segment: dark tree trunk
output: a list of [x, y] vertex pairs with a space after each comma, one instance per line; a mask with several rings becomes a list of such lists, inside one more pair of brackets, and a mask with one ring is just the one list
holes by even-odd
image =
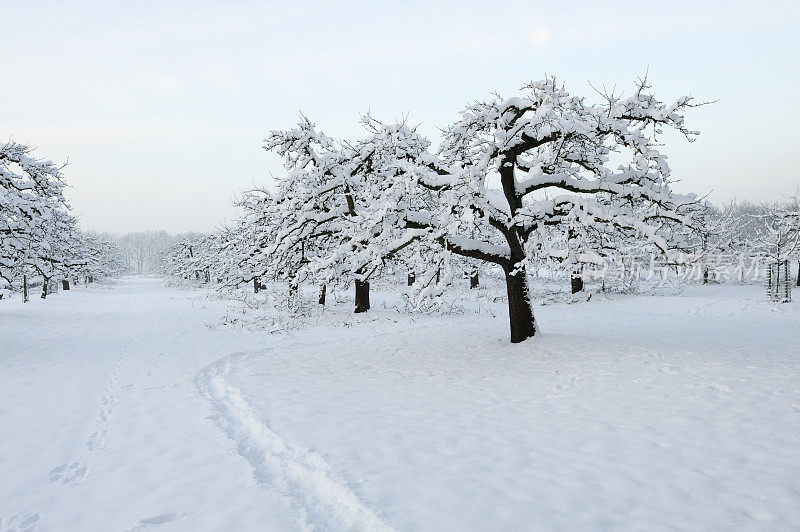
[[62, 282], [62, 289], [66, 291], [70, 290], [70, 284], [69, 280], [65, 279], [63, 279]]
[[797, 275], [796, 286], [800, 287], [800, 260], [798, 260], [798, 266]]
[[89, 276], [88, 279], [88, 283], [92, 283], [93, 281], [93, 276]]
[[47, 278], [45, 278], [43, 282], [41, 296], [39, 296], [43, 299], [47, 298], [48, 291], [48, 287], [49, 283]]
[[[570, 281], [571, 287], [571, 293], [574, 294], [579, 292], [583, 290], [584, 286], [583, 280], [580, 274], [580, 266], [577, 266], [573, 271], [571, 275]], [[569, 241], [577, 237], [577, 235], [574, 229], [568, 229], [568, 241]]]
[[506, 271], [505, 275], [506, 279], [511, 337], [511, 343], [518, 343], [534, 336], [538, 330], [530, 303], [527, 280], [524, 269], [512, 275], [511, 271]]
[[326, 302], [326, 284], [322, 284], [320, 288], [318, 303], [319, 305], [323, 305], [324, 306]]
[[254, 292], [256, 295], [259, 291], [260, 286], [259, 283], [258, 278], [253, 278], [253, 286]]
[[571, 277], [571, 293], [574, 294], [580, 292], [584, 289], [584, 283], [582, 277], [579, 275], [573, 274]]
[[360, 313], [368, 311], [370, 309], [369, 292], [369, 282], [356, 280], [355, 283], [355, 313]]
[[28, 288], [27, 276], [25, 274], [23, 277], [23, 302], [27, 302], [29, 301]]
[[478, 270], [472, 270], [469, 277], [470, 281], [470, 289], [478, 288], [479, 284]]
[[709, 271], [707, 267], [704, 267], [703, 270], [703, 277], [702, 284], [704, 285], [708, 284], [709, 278]]
[[440, 273], [441, 275], [440, 269], [437, 269], [436, 276], [436, 283], [438, 284], [440, 281]]
[[408, 286], [412, 286], [414, 284], [415, 280], [415, 272], [409, 272], [408, 275], [407, 284]]

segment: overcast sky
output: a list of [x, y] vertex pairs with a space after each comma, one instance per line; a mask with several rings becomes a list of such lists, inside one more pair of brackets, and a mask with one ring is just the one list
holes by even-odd
[[717, 203], [735, 198], [771, 199], [792, 191], [800, 181], [798, 165], [800, 70], [800, 1], [783, 2], [462, 2], [253, 2], [151, 1], [111, 2], [0, 2], [3, 35], [0, 50], [0, 136], [35, 145], [39, 156], [70, 164], [65, 168], [71, 202], [84, 228], [122, 232], [162, 228], [172, 232], [211, 230], [235, 214], [230, 202], [238, 191], [270, 181], [281, 170], [280, 161], [260, 148], [268, 130], [294, 126], [301, 110], [328, 134], [356, 136], [359, 114], [368, 111], [385, 120], [406, 117], [433, 138], [469, 102], [497, 92], [509, 96], [526, 82], [555, 74], [573, 94], [591, 95], [590, 85], [628, 89], [646, 70], [659, 96], [667, 100], [686, 94], [718, 103], [691, 111], [686, 124], [703, 132], [693, 145], [671, 135], [666, 148], [680, 192], [710, 193]]

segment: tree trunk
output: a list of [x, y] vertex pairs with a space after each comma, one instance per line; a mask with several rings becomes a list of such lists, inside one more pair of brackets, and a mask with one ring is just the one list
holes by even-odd
[[45, 278], [44, 279], [42, 287], [41, 298], [44, 299], [47, 297], [48, 289], [48, 280], [49, 279]]
[[440, 280], [441, 270], [439, 269], [437, 269], [436, 274], [436, 283], [439, 284]]
[[798, 260], [798, 266], [797, 275], [796, 286], [800, 287], [800, 260]]
[[360, 313], [368, 311], [370, 309], [369, 292], [369, 282], [365, 281], [355, 280], [355, 313]]
[[709, 278], [709, 271], [708, 267], [704, 267], [703, 270], [703, 277], [702, 284], [704, 285], [708, 284]]
[[529, 296], [527, 279], [524, 269], [512, 275], [511, 271], [506, 271], [505, 275], [506, 279], [510, 326], [511, 338], [511, 343], [518, 343], [534, 336], [537, 331], [537, 326], [531, 305]]
[[472, 270], [470, 273], [470, 289], [478, 288], [479, 284], [478, 270]]
[[574, 273], [571, 277], [571, 293], [574, 294], [580, 292], [584, 289], [584, 284], [583, 280], [581, 276]]
[[410, 286], [411, 286], [414, 284], [415, 280], [415, 271], [414, 273], [413, 271], [408, 273], [407, 285]]
[[27, 275], [23, 275], [23, 302], [26, 302], [25, 303], [29, 301], [28, 288]]
[[320, 288], [318, 303], [319, 305], [323, 305], [324, 306], [326, 302], [326, 284], [322, 284]]
[[254, 276], [253, 281], [254, 294], [257, 294], [259, 291], [259, 283], [258, 278], [255, 278]]
[[70, 290], [70, 284], [69, 280], [65, 279], [63, 279], [62, 282], [62, 289], [66, 291]]

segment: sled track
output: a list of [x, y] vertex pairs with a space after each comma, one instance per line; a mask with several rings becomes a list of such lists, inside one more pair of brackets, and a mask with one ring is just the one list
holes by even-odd
[[225, 380], [236, 362], [246, 357], [248, 353], [240, 353], [225, 357], [206, 367], [198, 373], [195, 382], [200, 392], [211, 404], [214, 410], [212, 417], [219, 427], [236, 445], [236, 451], [249, 462], [258, 481], [268, 485], [282, 495], [298, 502], [305, 513], [305, 525], [310, 529], [389, 531], [393, 529], [379, 517], [377, 513], [365, 505], [356, 494], [335, 473], [320, 453], [287, 443], [260, 418], [240, 391]]

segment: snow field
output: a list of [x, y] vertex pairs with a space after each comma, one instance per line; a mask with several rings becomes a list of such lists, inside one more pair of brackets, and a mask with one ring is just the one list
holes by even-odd
[[222, 302], [195, 301], [196, 294], [162, 289], [158, 280], [131, 279], [110, 290], [82, 288], [23, 305], [14, 301], [0, 309], [0, 426], [9, 437], [0, 438], [0, 531], [23, 529], [29, 521], [43, 530], [134, 530], [158, 525], [175, 530], [268, 529], [279, 530], [297, 527], [281, 501], [255, 488], [250, 468], [237, 454], [226, 452], [227, 439], [207, 417], [212, 413], [208, 402], [199, 395], [193, 379], [198, 370], [231, 350], [260, 348], [267, 337], [206, 327], [221, 313]]
[[798, 524], [800, 455], [798, 368], [797, 306], [773, 307], [759, 301], [760, 290], [722, 286], [717, 294], [693, 297], [645, 297], [538, 309], [544, 335], [534, 342], [516, 346], [507, 344], [504, 317], [491, 321], [480, 315], [433, 318], [379, 328], [369, 323], [345, 330], [318, 331], [319, 343], [238, 358], [229, 378], [269, 420], [272, 430], [334, 458], [372, 506], [382, 509], [387, 521], [400, 530], [619, 528], [712, 528], [729, 527], [782, 528]]
[[460, 316], [408, 317], [383, 309], [376, 293], [373, 311], [344, 327], [327, 324], [280, 336], [215, 325], [231, 303], [198, 298], [198, 293], [162, 288], [156, 280], [130, 279], [110, 290], [75, 290], [25, 305], [13, 301], [0, 307], [0, 424], [13, 437], [0, 439], [0, 530], [131, 530], [155, 527], [171, 530], [269, 530], [702, 529], [791, 529], [800, 526], [800, 305], [768, 305], [759, 287], [718, 286], [692, 289], [675, 297], [629, 297], [536, 308], [543, 336], [516, 346], [507, 343], [507, 318], [501, 302], [492, 314], [468, 312]]

